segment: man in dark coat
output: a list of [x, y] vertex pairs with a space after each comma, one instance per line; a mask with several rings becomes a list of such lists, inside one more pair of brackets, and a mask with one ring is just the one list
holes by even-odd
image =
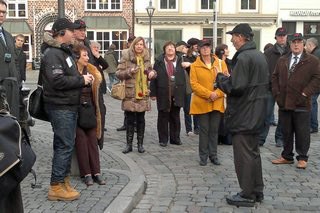
[[[256, 49], [256, 45], [253, 39], [253, 33], [251, 27], [247, 24], [239, 24], [231, 31], [226, 33], [233, 35], [231, 40], [237, 51], [232, 60], [233, 66], [233, 70], [230, 77], [226, 77], [222, 74], [217, 76], [217, 87], [227, 94], [227, 106], [225, 114], [226, 127], [232, 135], [232, 141], [234, 153], [234, 160], [235, 168], [239, 184], [242, 191], [238, 194], [226, 197], [227, 203], [231, 205], [252, 207], [255, 203], [263, 201], [263, 189], [264, 187], [258, 136], [264, 125], [268, 86], [269, 86], [269, 74], [267, 61], [262, 53]], [[224, 83], [221, 82], [220, 76], [226, 79]], [[229, 85], [226, 88], [224, 84]]]
[[304, 52], [304, 41], [301, 33], [296, 33], [292, 35], [290, 45], [291, 53], [285, 55], [280, 58], [275, 68], [272, 78], [272, 91], [279, 108], [279, 117], [283, 125], [283, 136], [284, 142], [281, 157], [272, 161], [273, 164], [294, 164], [294, 156], [293, 149], [295, 140], [295, 149], [298, 155], [295, 157], [298, 161], [297, 168], [304, 169], [307, 167], [308, 155], [310, 144], [310, 122], [311, 100], [312, 95], [319, 91], [320, 79], [320, 64], [319, 59], [312, 55]]
[[2, 85], [6, 91], [6, 97], [9, 104], [11, 114], [19, 119], [19, 88], [20, 76], [19, 72], [17, 68], [17, 64], [15, 53], [15, 47], [14, 40], [11, 34], [4, 29], [2, 25], [6, 19], [7, 5], [5, 1], [1, 0], [0, 3], [1, 10], [0, 13], [0, 68], [1, 66], [0, 75], [0, 85]]
[[[269, 67], [269, 82], [270, 84], [268, 92], [267, 106], [266, 113], [265, 126], [263, 130], [259, 135], [259, 142], [260, 146], [263, 146], [265, 142], [269, 132], [270, 125], [274, 124], [275, 126], [274, 119], [274, 109], [275, 101], [272, 95], [271, 90], [271, 77], [274, 70], [277, 62], [279, 58], [283, 55], [287, 54], [290, 50], [287, 41], [287, 32], [285, 28], [281, 27], [276, 30], [275, 35], [276, 42], [271, 48], [267, 49], [264, 53], [266, 57]], [[283, 145], [283, 140], [282, 127], [280, 119], [278, 119], [278, 123], [276, 128], [275, 137], [276, 146], [278, 147], [282, 147]]]
[[181, 145], [180, 134], [181, 127], [180, 118], [180, 108], [184, 106], [184, 100], [186, 91], [186, 87], [185, 72], [182, 66], [182, 59], [181, 55], [176, 55], [175, 44], [170, 41], [164, 44], [163, 49], [164, 53], [158, 57], [154, 65], [154, 70], [157, 71], [157, 78], [151, 81], [150, 88], [151, 92], [150, 96], [152, 100], [157, 100], [158, 115], [158, 119], [157, 126], [159, 138], [159, 142], [161, 146], [167, 146], [168, 140], [170, 137], [170, 144]]
[[[311, 124], [310, 129], [310, 133], [317, 133], [318, 131], [318, 104], [317, 100], [319, 96], [319, 92], [317, 92], [313, 95], [312, 96], [311, 115], [311, 119], [310, 120]], [[315, 38], [313, 37], [308, 39], [307, 38], [305, 48], [307, 53], [313, 54], [315, 56], [319, 59], [320, 59], [320, 49], [318, 45], [318, 40]]]
[[16, 58], [18, 66], [17, 68], [19, 71], [21, 79], [20, 79], [23, 83], [26, 79], [26, 55], [23, 50], [23, 45], [25, 41], [25, 39], [24, 35], [20, 34], [16, 36], [15, 37], [15, 50]]

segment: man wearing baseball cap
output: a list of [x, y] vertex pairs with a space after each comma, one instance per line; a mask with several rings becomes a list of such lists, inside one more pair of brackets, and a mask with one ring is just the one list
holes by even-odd
[[[267, 49], [264, 53], [266, 57], [269, 67], [269, 79], [270, 85], [268, 93], [268, 98], [265, 125], [264, 129], [259, 135], [259, 142], [260, 146], [264, 145], [265, 142], [269, 132], [270, 125], [276, 125], [274, 121], [274, 109], [275, 101], [272, 95], [271, 90], [271, 77], [276, 65], [276, 64], [280, 57], [288, 53], [290, 50], [287, 40], [287, 30], [282, 27], [278, 27], [275, 33], [275, 37], [276, 43], [271, 48]], [[282, 147], [283, 145], [283, 140], [282, 127], [280, 119], [278, 119], [278, 122], [275, 133], [275, 137], [276, 147]]]
[[298, 162], [296, 166], [300, 169], [304, 169], [307, 167], [308, 155], [310, 144], [310, 122], [311, 100], [312, 95], [319, 91], [320, 79], [320, 64], [319, 59], [304, 51], [304, 41], [301, 33], [294, 33], [290, 38], [290, 45], [291, 53], [281, 57], [277, 63], [272, 78], [272, 91], [279, 108], [279, 119], [281, 120], [283, 131], [283, 150], [279, 159], [271, 160], [273, 164], [294, 164], [294, 157], [293, 148], [294, 146], [297, 153], [296, 159]]
[[256, 202], [260, 202], [264, 199], [263, 190], [264, 186], [262, 172], [261, 158], [260, 154], [258, 136], [264, 125], [267, 96], [266, 96], [269, 85], [269, 76], [268, 65], [264, 55], [256, 49], [256, 45], [253, 39], [254, 35], [251, 28], [247, 23], [236, 25], [233, 30], [226, 33], [232, 36], [231, 41], [237, 51], [232, 59], [233, 63], [233, 70], [230, 77], [226, 77], [218, 73], [217, 86], [227, 94], [226, 121], [226, 127], [232, 135], [232, 141], [234, 152], [234, 163], [237, 176], [241, 191], [235, 195], [229, 196], [225, 199], [229, 205], [253, 207]]
[[54, 133], [53, 142], [53, 150], [52, 169], [50, 187], [48, 194], [48, 199], [54, 201], [58, 200], [69, 201], [78, 199], [80, 195], [71, 185], [69, 175], [70, 171], [72, 154], [74, 146], [78, 112], [77, 111], [79, 106], [80, 98], [81, 88], [91, 83], [94, 80], [90, 74], [81, 76], [78, 71], [69, 46], [74, 40], [73, 30], [79, 26], [64, 18], [59, 18], [54, 23], [52, 27], [53, 45], [48, 44], [47, 48], [44, 50], [44, 54], [41, 60], [40, 73], [42, 80], [44, 94], [43, 98], [45, 103], [45, 110], [47, 113]]

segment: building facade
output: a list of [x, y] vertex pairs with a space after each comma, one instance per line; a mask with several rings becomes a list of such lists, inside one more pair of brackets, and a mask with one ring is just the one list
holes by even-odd
[[[120, 54], [121, 50], [126, 48], [126, 42], [129, 35], [133, 33], [134, 29], [133, 18], [133, 0], [102, 0], [98, 1], [94, 0], [65, 0], [65, 17], [73, 21], [77, 19], [83, 19], [87, 25], [87, 35], [88, 39], [98, 41], [101, 45], [102, 49], [102, 53], [107, 50], [111, 43], [115, 44], [117, 48], [116, 50]], [[14, 35], [21, 34], [25, 35], [26, 41], [24, 49], [28, 56], [28, 62], [31, 62], [33, 58], [38, 59], [40, 58], [40, 49], [44, 32], [50, 30], [54, 21], [58, 16], [58, 0], [8, 0], [8, 8], [7, 19], [3, 27]]]
[[[226, 32], [233, 29], [238, 23], [249, 23], [255, 34], [254, 38], [257, 44], [259, 50], [263, 51], [265, 44], [275, 42], [274, 37], [275, 32], [278, 27], [283, 26], [287, 28], [289, 33], [298, 32], [302, 33], [307, 37], [316, 37], [320, 40], [320, 7], [317, 0], [233, 0], [167, 0], [151, 0], [152, 4], [155, 9], [154, 15], [152, 18], [152, 29], [151, 33], [153, 40], [152, 51], [156, 57], [161, 53], [164, 41], [169, 40], [177, 41], [182, 40], [186, 41], [192, 37], [203, 39], [203, 38], [212, 39], [215, 31], [217, 32], [216, 36], [217, 44], [226, 43], [229, 47], [231, 54], [236, 52], [230, 41], [231, 36], [226, 34]], [[135, 34], [145, 36], [148, 41], [149, 20], [145, 8], [149, 5], [149, 0], [143, 1], [135, 1]], [[214, 11], [217, 11], [217, 20], [215, 24]]]

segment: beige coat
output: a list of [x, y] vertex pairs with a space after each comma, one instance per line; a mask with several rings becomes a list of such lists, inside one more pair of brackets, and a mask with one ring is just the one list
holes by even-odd
[[[129, 70], [136, 67], [137, 65], [136, 56], [134, 52], [130, 49], [125, 49], [122, 53], [122, 57], [117, 68], [116, 76], [119, 80], [124, 81], [125, 81], [125, 97], [123, 101], [122, 102], [122, 110], [126, 111], [137, 112], [141, 112], [148, 111], [151, 109], [149, 96], [147, 96], [142, 99], [136, 99], [135, 96], [135, 77], [136, 73], [131, 75]], [[145, 49], [143, 53], [144, 64], [145, 70], [148, 70], [152, 69], [151, 63], [150, 62], [150, 58], [147, 49]]]

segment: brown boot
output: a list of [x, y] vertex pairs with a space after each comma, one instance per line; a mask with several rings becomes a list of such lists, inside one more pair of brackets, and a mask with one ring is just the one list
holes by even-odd
[[72, 186], [70, 180], [70, 176], [66, 176], [68, 177], [65, 177], [64, 182], [65, 187], [68, 192], [77, 192], [78, 193]]
[[48, 194], [48, 200], [53, 201], [59, 201], [57, 200], [66, 201], [72, 201], [77, 199], [80, 197], [80, 193], [78, 192], [69, 192], [65, 187], [64, 183], [59, 183], [55, 185], [51, 185]]

